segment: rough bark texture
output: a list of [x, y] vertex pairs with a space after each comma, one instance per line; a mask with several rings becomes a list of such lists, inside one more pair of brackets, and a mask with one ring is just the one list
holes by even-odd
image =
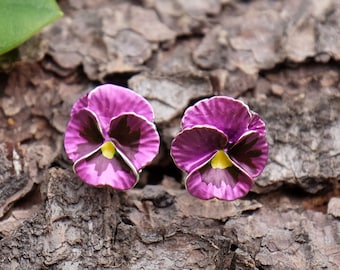
[[[142, 1], [62, 0], [60, 4], [66, 16], [18, 49], [19, 59], [13, 63], [1, 63], [0, 84], [0, 269], [8, 269], [340, 269], [340, 90], [340, 3], [336, 0], [239, 1], [233, 0], [146, 0]], [[269, 162], [250, 194], [243, 199], [233, 202], [201, 201], [190, 196], [183, 188], [184, 176], [174, 165], [169, 155], [170, 142], [180, 128], [180, 118], [184, 110], [195, 101], [213, 95], [228, 95], [241, 99], [266, 120], [270, 149]], [[76, 99], [99, 83], [108, 82], [130, 87], [148, 99], [154, 108], [162, 142], [160, 154], [143, 172], [138, 188], [125, 192], [118, 192], [109, 188], [96, 188], [83, 184], [73, 173], [63, 149], [63, 137], [71, 106]]]

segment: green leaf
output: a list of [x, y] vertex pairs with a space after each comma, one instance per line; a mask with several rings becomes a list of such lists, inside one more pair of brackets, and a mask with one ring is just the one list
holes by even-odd
[[41, 30], [45, 26], [53, 22], [63, 15], [63, 14], [55, 0], [0, 0], [0, 54], [7, 52], [16, 47]]

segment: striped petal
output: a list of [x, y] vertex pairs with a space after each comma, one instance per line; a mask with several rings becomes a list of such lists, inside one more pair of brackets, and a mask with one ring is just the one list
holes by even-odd
[[183, 129], [191, 128], [197, 125], [207, 125], [212, 126], [224, 132], [228, 137], [230, 143], [234, 143], [244, 132], [248, 130], [248, 127], [251, 120], [251, 113], [247, 105], [242, 102], [229, 97], [221, 96], [216, 96], [196, 103], [194, 106], [188, 108], [184, 114], [182, 122]]
[[154, 117], [153, 110], [150, 104], [143, 97], [138, 94], [127, 88], [109, 84], [99, 86], [89, 93], [88, 98], [88, 108], [93, 111], [95, 111], [98, 116], [104, 131], [105, 130], [108, 129], [111, 119], [121, 114], [131, 112], [144, 117], [149, 121], [153, 121]]
[[94, 153], [94, 154], [76, 161], [73, 168], [75, 172], [82, 180], [88, 184], [96, 186], [103, 186], [107, 185], [119, 190], [126, 190], [132, 188], [137, 182], [139, 177], [137, 171], [132, 167], [127, 164], [119, 154], [115, 155], [112, 159], [105, 158], [102, 154], [100, 150]]
[[222, 200], [229, 200], [227, 201], [235, 200], [244, 196], [247, 194], [253, 185], [253, 181], [250, 177], [234, 166], [229, 167], [225, 169], [215, 169], [211, 167], [210, 162], [207, 163], [207, 164], [189, 174], [186, 179], [186, 187], [189, 193], [195, 197], [205, 200], [216, 198]]
[[101, 130], [99, 126], [98, 119], [94, 113], [86, 109], [81, 109], [75, 113], [71, 118], [67, 126], [64, 139], [64, 144], [65, 150], [70, 159], [74, 162], [80, 158], [85, 156], [96, 150], [104, 142], [104, 137]]
[[83, 109], [87, 108], [88, 104], [88, 93], [78, 99], [73, 105], [72, 107], [71, 114], [70, 112], [71, 117], [75, 114], [82, 109]]
[[263, 170], [267, 162], [268, 158], [268, 145], [264, 134], [253, 131], [250, 131], [241, 136], [241, 137], [229, 151], [228, 153], [231, 157], [232, 161], [235, 163], [250, 176], [254, 178], [260, 174]]
[[155, 125], [143, 117], [132, 113], [124, 114], [111, 119], [109, 131], [109, 135], [117, 148], [131, 163], [137, 171], [138, 171], [153, 160], [159, 151], [160, 139], [156, 129]]
[[171, 154], [177, 166], [183, 170], [189, 172], [201, 166], [208, 161], [215, 155], [218, 150], [223, 149], [227, 146], [228, 140], [227, 136], [222, 132], [213, 127], [205, 126], [195, 126], [197, 127], [186, 129], [184, 130], [177, 135], [173, 141], [171, 147]]

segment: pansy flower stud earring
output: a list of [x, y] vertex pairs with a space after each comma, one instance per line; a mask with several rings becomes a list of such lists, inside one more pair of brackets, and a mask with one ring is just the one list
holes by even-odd
[[229, 97], [221, 96], [218, 96], [200, 101], [185, 111], [182, 121], [182, 130], [174, 139], [171, 146], [171, 154], [177, 166], [188, 173], [185, 182], [187, 190], [194, 196], [204, 200], [215, 198], [223, 200], [234, 200], [246, 195], [253, 186], [254, 180], [263, 170], [267, 162], [268, 156], [268, 145], [265, 136], [265, 124], [258, 114], [253, 112], [242, 102]]
[[107, 185], [120, 190], [124, 190], [132, 188], [137, 182], [139, 178], [139, 171], [154, 159], [158, 152], [160, 140], [155, 126], [153, 122], [154, 114], [151, 105], [141, 96], [129, 89], [109, 84], [99, 86], [79, 99], [72, 107], [70, 120], [66, 129], [64, 140], [64, 147], [69, 158], [74, 162], [73, 167], [76, 174], [86, 183], [97, 186]]

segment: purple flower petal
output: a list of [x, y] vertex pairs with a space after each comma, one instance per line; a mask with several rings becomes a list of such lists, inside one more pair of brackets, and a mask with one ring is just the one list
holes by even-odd
[[100, 147], [104, 140], [104, 137], [100, 128], [98, 125], [98, 121], [94, 113], [86, 109], [81, 109], [72, 116], [68, 124], [66, 129], [64, 141], [64, 145], [66, 152], [70, 159], [74, 162], [80, 158], [88, 155]]
[[109, 135], [114, 143], [118, 151], [130, 161], [137, 171], [152, 161], [157, 154], [159, 150], [160, 139], [156, 129], [155, 125], [144, 118], [132, 113], [127, 114], [123, 114], [112, 119], [110, 123]]
[[229, 97], [222, 96], [218, 96], [207, 99], [205, 99], [197, 103], [193, 106], [187, 109], [183, 117], [182, 123], [183, 129], [191, 128], [197, 125], [206, 125], [213, 126], [222, 131], [227, 135], [230, 143], [235, 142], [244, 132], [248, 130], [248, 126], [251, 119], [251, 114], [247, 105], [242, 102]]
[[253, 185], [252, 179], [241, 171], [235, 166], [229, 167], [225, 169], [213, 169], [208, 162], [207, 164], [197, 170], [195, 170], [188, 175], [186, 181], [186, 187], [190, 194], [201, 199], [207, 200], [210, 199], [215, 198], [223, 200], [234, 200], [244, 196], [247, 194]]
[[265, 135], [265, 124], [264, 122], [257, 113], [253, 112], [252, 111], [252, 115], [248, 128], [249, 130], [253, 130], [258, 132], [264, 135]]
[[253, 178], [259, 175], [263, 170], [267, 162], [268, 156], [268, 145], [264, 134], [253, 131], [251, 131], [244, 134], [239, 140], [228, 152], [233, 162], [243, 170], [251, 177]]
[[136, 171], [128, 166], [119, 155], [115, 155], [115, 157], [111, 159], [106, 158], [102, 155], [100, 150], [95, 153], [89, 157], [78, 160], [74, 165], [74, 170], [77, 175], [85, 182], [91, 185], [98, 186], [108, 185], [116, 189], [122, 190], [126, 190], [131, 188], [137, 183], [138, 179], [138, 175]]
[[80, 98], [74, 103], [70, 114], [71, 116], [71, 117], [76, 113], [82, 109], [83, 109], [87, 108], [88, 104], [88, 93], [86, 94]]
[[99, 86], [89, 93], [88, 100], [88, 108], [93, 111], [97, 114], [101, 123], [103, 130], [109, 127], [110, 120], [114, 117], [124, 113], [132, 112], [145, 117], [148, 121], [153, 121], [154, 116], [152, 107], [143, 97], [129, 89], [122, 87], [110, 84], [107, 84]]
[[179, 133], [175, 138], [172, 143], [171, 148], [171, 154], [177, 166], [185, 171], [189, 172], [201, 166], [208, 161], [215, 155], [218, 150], [223, 149], [227, 146], [228, 140], [227, 136], [225, 134], [213, 127], [205, 126], [195, 127], [190, 129], [186, 129]]

